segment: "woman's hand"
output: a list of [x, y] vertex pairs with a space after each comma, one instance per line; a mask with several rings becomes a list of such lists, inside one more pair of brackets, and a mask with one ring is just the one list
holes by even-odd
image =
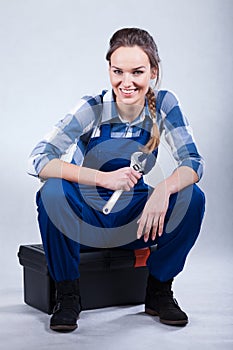
[[164, 222], [165, 216], [168, 208], [169, 202], [170, 193], [166, 187], [165, 182], [157, 185], [147, 202], [140, 218], [138, 221], [139, 226], [138, 227], [137, 236], [138, 240], [144, 234], [144, 241], [147, 242], [151, 234], [151, 240], [155, 240], [156, 235], [161, 236], [163, 232]]
[[163, 232], [164, 222], [165, 216], [168, 208], [170, 195], [176, 193], [180, 191], [186, 187], [198, 181], [198, 176], [196, 172], [191, 168], [186, 166], [181, 166], [174, 171], [169, 177], [162, 182], [157, 185], [145, 206], [141, 216], [138, 222], [137, 238], [140, 238], [144, 233], [144, 242], [148, 241], [150, 233], [153, 241], [156, 237], [156, 235], [161, 236]]
[[109, 189], [114, 190], [119, 190], [130, 191], [131, 187], [132, 189], [141, 177], [143, 175], [132, 168], [130, 167], [125, 167], [115, 171], [107, 172], [99, 172], [98, 176], [98, 180], [97, 182], [99, 186]]

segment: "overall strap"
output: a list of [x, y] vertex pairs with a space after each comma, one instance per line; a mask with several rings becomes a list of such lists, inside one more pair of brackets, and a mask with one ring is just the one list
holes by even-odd
[[111, 124], [109, 124], [105, 123], [107, 124], [102, 124], [100, 127], [100, 137], [107, 138], [111, 138]]

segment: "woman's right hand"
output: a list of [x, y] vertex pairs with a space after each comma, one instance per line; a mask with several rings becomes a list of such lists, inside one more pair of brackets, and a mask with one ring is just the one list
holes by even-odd
[[112, 190], [119, 190], [130, 191], [131, 187], [132, 189], [141, 177], [143, 175], [130, 167], [125, 167], [123, 168], [109, 172], [99, 172], [98, 177], [99, 177], [97, 183], [98, 181], [99, 186]]

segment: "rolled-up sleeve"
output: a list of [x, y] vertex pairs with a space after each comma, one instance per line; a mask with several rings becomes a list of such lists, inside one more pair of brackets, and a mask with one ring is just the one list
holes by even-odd
[[101, 106], [101, 100], [99, 96], [94, 97], [83, 97], [74, 109], [55, 125], [52, 131], [47, 134], [35, 147], [29, 156], [27, 174], [38, 177], [41, 171], [47, 163], [53, 159], [57, 158], [59, 159], [70, 151], [72, 146], [76, 145], [81, 135], [91, 130], [99, 115], [99, 111]]
[[163, 96], [160, 111], [162, 126], [167, 143], [170, 145], [173, 156], [177, 162], [178, 167], [183, 166], [187, 166], [193, 169], [197, 173], [199, 181], [203, 174], [204, 163], [204, 159], [199, 153], [196, 144], [194, 140], [192, 129], [187, 118], [183, 114], [180, 107], [178, 100], [174, 94], [169, 91], [165, 91], [167, 92], [163, 92]]

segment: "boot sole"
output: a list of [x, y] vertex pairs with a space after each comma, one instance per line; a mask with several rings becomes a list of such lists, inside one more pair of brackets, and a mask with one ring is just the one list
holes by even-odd
[[[69, 325], [65, 324], [51, 325], [50, 323], [50, 329], [54, 330], [52, 331], [63, 332], [69, 332], [73, 331], [78, 328], [78, 324]], [[80, 318], [80, 314], [77, 318], [77, 322]]]
[[[178, 326], [185, 326], [188, 322], [188, 320], [179, 320], [175, 321], [171, 320], [165, 320], [160, 318], [160, 322], [167, 325]], [[159, 314], [155, 311], [151, 309], [147, 308], [145, 308], [145, 313], [146, 313], [152, 316], [158, 316], [159, 318]]]
[[75, 330], [78, 326], [76, 325], [51, 325], [50, 328], [51, 329], [54, 331], [61, 332], [70, 332]]

